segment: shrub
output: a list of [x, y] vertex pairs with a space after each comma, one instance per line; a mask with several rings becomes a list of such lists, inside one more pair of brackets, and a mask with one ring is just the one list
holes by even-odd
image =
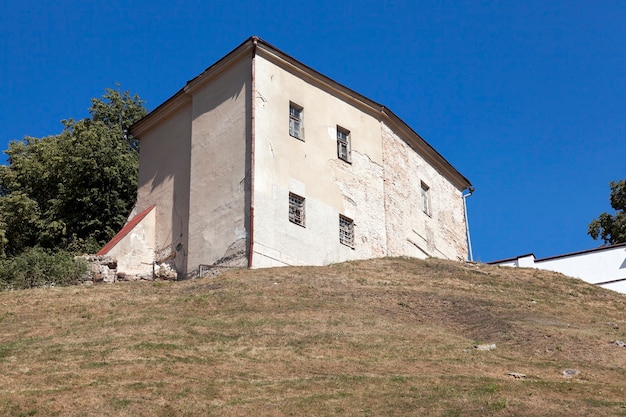
[[20, 289], [38, 287], [50, 285], [67, 285], [77, 283], [87, 270], [88, 266], [85, 260], [79, 259], [75, 260], [69, 252], [51, 252], [41, 248], [30, 248], [18, 255], [0, 261], [0, 286], [4, 289]]

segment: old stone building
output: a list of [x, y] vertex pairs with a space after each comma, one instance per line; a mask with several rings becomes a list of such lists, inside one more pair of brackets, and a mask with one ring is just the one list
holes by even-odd
[[[463, 192], [471, 183], [405, 123], [385, 107], [324, 76], [254, 36], [190, 81], [131, 129], [141, 143], [137, 212], [144, 216], [136, 224], [150, 222], [133, 235], [139, 249], [127, 262], [137, 269], [152, 262], [172, 264], [181, 276], [198, 274], [205, 265], [235, 265], [255, 268], [288, 265], [321, 265], [349, 260], [388, 256], [437, 257], [464, 260], [467, 250]], [[130, 240], [131, 227], [117, 241]], [[132, 251], [127, 243], [122, 252], [125, 257]], [[108, 254], [115, 253], [115, 245], [109, 245]]]

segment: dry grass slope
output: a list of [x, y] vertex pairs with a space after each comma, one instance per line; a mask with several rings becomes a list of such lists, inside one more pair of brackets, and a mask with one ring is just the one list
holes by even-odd
[[[424, 261], [396, 258], [344, 263], [331, 266], [230, 271], [218, 277], [181, 282], [129, 283], [91, 287], [68, 287], [0, 293], [0, 415], [5, 416], [197, 416], [419, 416], [549, 416], [626, 415], [626, 349], [609, 342], [626, 339], [626, 297], [555, 273], [456, 263], [432, 259]], [[495, 351], [477, 351], [474, 344], [496, 343]], [[561, 372], [570, 367], [581, 372], [568, 380]], [[525, 380], [507, 376], [508, 372], [524, 373]]]

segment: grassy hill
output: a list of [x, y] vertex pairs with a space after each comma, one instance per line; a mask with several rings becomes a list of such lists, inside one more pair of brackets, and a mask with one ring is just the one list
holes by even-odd
[[[551, 416], [626, 415], [626, 348], [613, 344], [614, 340], [626, 341], [626, 296], [545, 271], [503, 268], [438, 260], [382, 259], [320, 267], [294, 267], [260, 270], [231, 270], [217, 277], [180, 282], [131, 283], [0, 292], [0, 416], [104, 416], [418, 416]], [[495, 350], [479, 351], [475, 345], [496, 344]], [[568, 379], [562, 375], [567, 368], [580, 372]], [[527, 375], [524, 379], [510, 376], [513, 372]]]

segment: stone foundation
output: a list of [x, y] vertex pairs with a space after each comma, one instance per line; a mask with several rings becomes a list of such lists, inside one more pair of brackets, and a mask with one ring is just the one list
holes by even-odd
[[84, 255], [76, 258], [84, 259], [89, 265], [88, 272], [81, 278], [84, 283], [90, 282], [95, 283], [105, 282], [106, 283], [113, 283], [119, 281], [137, 281], [139, 280], [152, 281], [156, 279], [173, 280], [177, 280], [177, 274], [175, 269], [168, 263], [155, 264], [152, 266], [146, 264], [146, 272], [138, 274], [128, 274], [122, 271], [118, 271], [118, 263], [116, 258], [106, 255]]

